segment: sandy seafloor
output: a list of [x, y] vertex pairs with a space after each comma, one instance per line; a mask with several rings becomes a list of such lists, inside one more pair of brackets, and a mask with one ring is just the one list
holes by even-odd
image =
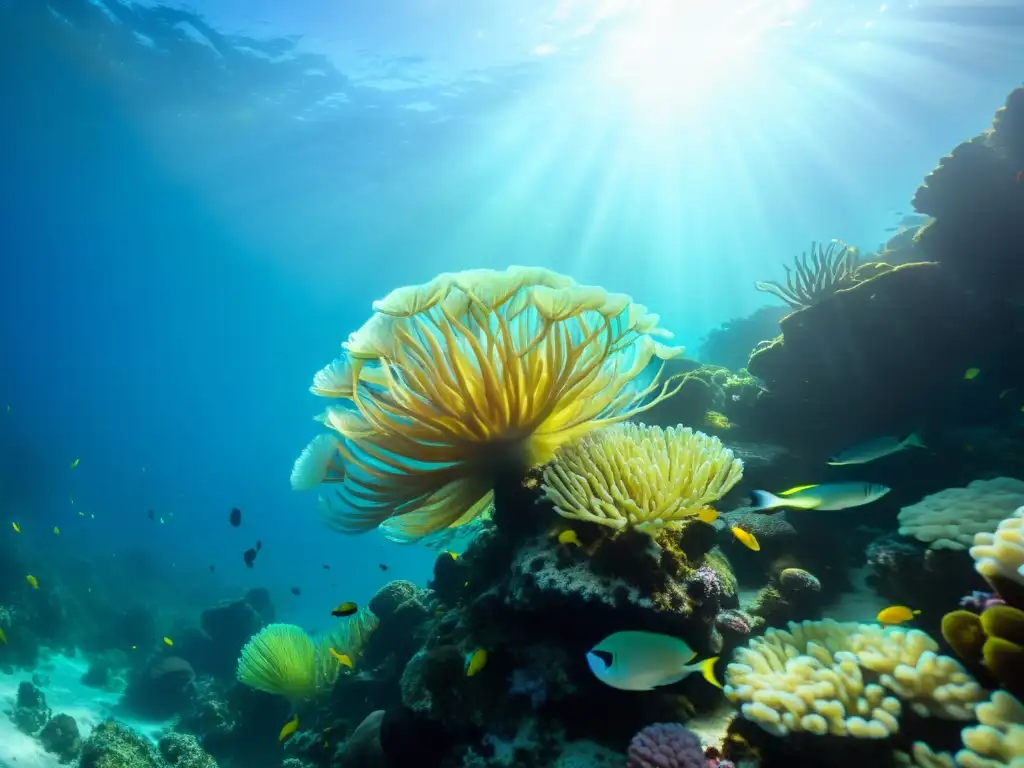
[[83, 685], [80, 679], [89, 666], [83, 658], [70, 658], [57, 654], [51, 654], [32, 672], [19, 670], [12, 674], [0, 674], [0, 752], [0, 768], [56, 768], [61, 765], [56, 756], [46, 752], [36, 738], [23, 733], [15, 727], [7, 713], [14, 708], [19, 684], [24, 681], [31, 681], [34, 674], [46, 683], [41, 686], [52, 714], [66, 713], [76, 720], [83, 742], [95, 726], [104, 720], [111, 718], [152, 738], [167, 727], [169, 723], [143, 721], [123, 714], [116, 709], [121, 693], [100, 690]]

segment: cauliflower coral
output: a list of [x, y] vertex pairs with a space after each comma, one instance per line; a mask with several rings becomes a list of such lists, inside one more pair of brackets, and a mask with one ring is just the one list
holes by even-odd
[[317, 437], [296, 461], [291, 477], [294, 489], [309, 489], [324, 481], [340, 484], [333, 504], [326, 503], [327, 520], [340, 532], [359, 533], [384, 525], [393, 538], [412, 540], [472, 521], [490, 504], [496, 479], [505, 471], [523, 472], [549, 461], [558, 447], [601, 427], [626, 420], [674, 393], [680, 384], [642, 377], [652, 360], [673, 358], [683, 351], [656, 341], [671, 335], [657, 326], [659, 318], [628, 296], [577, 284], [570, 278], [539, 268], [511, 267], [505, 271], [476, 270], [440, 275], [426, 284], [400, 288], [373, 304], [375, 313], [344, 345], [345, 354], [315, 375], [311, 392], [347, 403], [345, 407], [330, 407], [320, 419], [334, 432]]

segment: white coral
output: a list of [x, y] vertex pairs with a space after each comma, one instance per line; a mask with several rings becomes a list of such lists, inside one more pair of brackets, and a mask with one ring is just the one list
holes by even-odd
[[994, 532], [1002, 520], [1016, 508], [1024, 504], [1024, 481], [1006, 477], [999, 477], [994, 479], [973, 481], [966, 488], [950, 488], [925, 497], [917, 503], [902, 509], [898, 517], [900, 534], [927, 543], [930, 549], [966, 550], [974, 543], [976, 534]]

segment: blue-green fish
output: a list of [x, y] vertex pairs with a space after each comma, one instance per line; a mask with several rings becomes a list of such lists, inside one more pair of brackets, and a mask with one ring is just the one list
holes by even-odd
[[787, 507], [796, 509], [829, 511], [840, 510], [863, 505], [873, 502], [887, 494], [892, 489], [879, 484], [864, 482], [843, 482], [837, 483], [798, 486], [776, 494], [761, 490], [752, 491], [754, 512], [762, 512]]
[[608, 636], [587, 653], [587, 662], [594, 675], [605, 684], [621, 690], [644, 691], [678, 682], [694, 672], [700, 672], [706, 681], [720, 688], [721, 684], [715, 676], [713, 667], [719, 657], [714, 657], [690, 664], [696, 654], [685, 641], [671, 636], [641, 631], [621, 631]]
[[879, 437], [856, 445], [842, 451], [829, 459], [827, 463], [834, 466], [864, 464], [901, 451], [911, 447], [926, 447], [915, 432], [904, 438], [900, 438], [892, 436]]

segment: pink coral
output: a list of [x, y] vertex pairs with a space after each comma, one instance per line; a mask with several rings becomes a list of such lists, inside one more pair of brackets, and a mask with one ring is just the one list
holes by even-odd
[[680, 724], [667, 723], [649, 725], [637, 733], [632, 740], [627, 751], [627, 768], [705, 768], [706, 762], [700, 740], [694, 733]]

